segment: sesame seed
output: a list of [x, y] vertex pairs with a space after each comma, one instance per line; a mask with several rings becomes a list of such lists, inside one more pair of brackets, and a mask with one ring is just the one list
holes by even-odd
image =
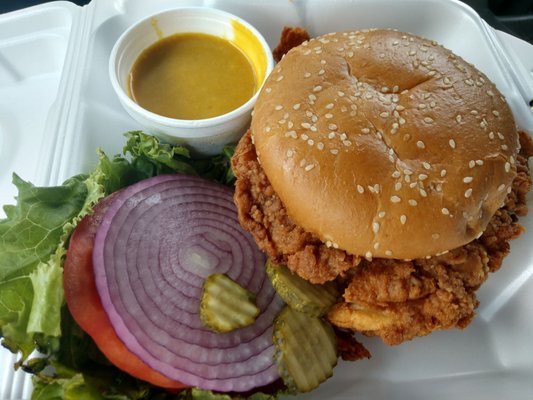
[[378, 213], [378, 217], [380, 218], [384, 218], [386, 214], [386, 213], [385, 211], [381, 211]]
[[418, 176], [419, 180], [421, 180], [422, 181], [427, 179], [428, 177], [428, 175], [424, 174], [419, 174]]
[[381, 243], [378, 242], [374, 243], [373, 247], [375, 250], [379, 249], [380, 245], [380, 244]]
[[373, 95], [369, 92], [368, 91], [365, 95], [366, 99], [370, 100], [371, 98], [372, 100]]
[[338, 91], [337, 94], [340, 98], [341, 97], [345, 96], [345, 93], [342, 91]]
[[505, 151], [508, 150], [508, 146], [504, 144], [502, 146], [501, 144], [501, 149]]
[[315, 145], [314, 144], [314, 140], [313, 139], [310, 139], [306, 142], [311, 146]]
[[402, 186], [402, 183], [400, 182], [396, 182], [395, 185], [395, 190], [397, 191], [401, 190]]
[[427, 107], [426, 104], [420, 103], [419, 105], [418, 103], [418, 108], [421, 109], [425, 109]]
[[510, 172], [511, 168], [511, 166], [509, 162], [506, 162], [505, 165], [505, 170], [506, 172]]
[[372, 229], [375, 235], [376, 234], [380, 231], [379, 230], [380, 226], [378, 222], [374, 222], [372, 225]]
[[399, 121], [400, 125], [401, 125], [405, 124], [406, 120], [404, 118], [400, 118]]
[[473, 189], [471, 188], [470, 188], [466, 190], [464, 194], [465, 198], [467, 198], [471, 197]]
[[402, 214], [400, 217], [400, 221], [402, 225], [406, 223], [407, 218], [406, 215]]
[[413, 173], [412, 171], [408, 169], [404, 169], [403, 171], [404, 175], [412, 175]]
[[505, 188], [505, 186], [506, 185], [503, 184], [499, 185], [499, 186], [497, 190], [499, 191], [503, 191]]
[[499, 113], [497, 110], [493, 110], [492, 113], [494, 116], [499, 117], [500, 114]]
[[398, 178], [402, 175], [401, 174], [399, 171], [395, 171], [392, 173], [392, 177], [394, 178]]
[[504, 136], [501, 132], [497, 132], [497, 134], [500, 140], [504, 140]]
[[324, 148], [324, 144], [322, 142], [318, 142], [317, 144], [317, 148], [320, 150], [323, 150]]
[[331, 154], [335, 155], [338, 154], [338, 150], [336, 149], [332, 149], [330, 150]]
[[405, 110], [405, 107], [401, 105], [397, 105], [396, 108], [397, 111], [401, 111]]
[[333, 118], [333, 115], [330, 113], [326, 113], [325, 116], [325, 118], [329, 119]]
[[319, 69], [318, 75], [323, 75], [325, 72], [324, 68], [323, 70], [322, 68], [320, 71]]
[[354, 52], [353, 51], [349, 51], [347, 54], [349, 58], [352, 58], [354, 56]]
[[387, 112], [381, 112], [380, 115], [380, 117], [385, 118], [389, 117], [390, 114]]
[[474, 168], [476, 164], [477, 163], [473, 160], [470, 160], [468, 166], [469, 164], [469, 168]]
[[296, 110], [300, 109], [301, 105], [300, 103], [297, 103], [293, 105], [293, 109]]
[[361, 194], [363, 194], [365, 190], [363, 186], [358, 184], [357, 187], [357, 191]]
[[302, 140], [306, 141], [310, 138], [309, 137], [307, 134], [303, 134], [300, 136]]
[[417, 202], [415, 199], [409, 199], [408, 201], [409, 205], [413, 206], [417, 206], [418, 203]]
[[281, 105], [276, 105], [275, 108], [276, 111], [282, 110], [283, 108], [283, 106]]
[[321, 58], [320, 62], [323, 66], [324, 65], [326, 64], [326, 60], [322, 59]]
[[423, 119], [425, 123], [430, 124], [434, 122], [434, 120], [433, 119], [429, 117], [426, 117]]
[[293, 156], [294, 155], [294, 151], [290, 149], [286, 151], [288, 152], [286, 154], [288, 158], [289, 156], [289, 158]]
[[275, 80], [278, 82], [282, 80], [284, 78], [283, 75], [281, 75]]
[[417, 147], [421, 149], [425, 149], [425, 145], [423, 141], [417, 141]]
[[311, 131], [313, 132], [317, 132], [317, 130], [316, 126], [312, 125], [310, 128]]
[[372, 259], [372, 252], [368, 251], [367, 251], [365, 255], [365, 258], [369, 261], [373, 260]]
[[395, 195], [394, 195], [390, 197], [390, 201], [393, 203], [397, 203], [401, 202], [401, 198]]
[[312, 170], [315, 166], [314, 164], [309, 164], [305, 167], [305, 171], [308, 172]]
[[313, 92], [318, 92], [322, 90], [322, 86], [320, 85], [318, 85], [313, 88]]
[[493, 95], [494, 97], [494, 93], [490, 90], [489, 91], [488, 89], [487, 94], [492, 97]]
[[393, 254], [391, 250], [386, 250], [385, 253], [387, 256], [392, 256], [392, 254]]
[[308, 118], [309, 116], [309, 118], [313, 116], [314, 114], [310, 111], [306, 111], [305, 113]]
[[305, 159], [302, 159], [300, 162], [300, 167], [304, 167], [307, 163]]
[[305, 72], [304, 74], [304, 78], [309, 78], [311, 75], [311, 73], [309, 72]]
[[294, 125], [292, 121], [289, 121], [287, 126], [288, 126], [289, 129], [292, 129]]
[[328, 127], [330, 130], [336, 130], [338, 128], [336, 124], [329, 124]]
[[424, 189], [420, 188], [419, 191], [420, 195], [423, 197], [427, 197], [427, 193]]
[[330, 110], [334, 108], [334, 104], [332, 103], [328, 103], [325, 107], [325, 108]]
[[469, 176], [467, 176], [463, 178], [463, 182], [466, 183], [471, 183], [473, 181], [473, 177]]
[[457, 148], [456, 147], [456, 143], [454, 139], [450, 139], [449, 142], [449, 146], [453, 149]]
[[315, 123], [318, 121], [318, 117], [315, 115], [314, 114], [311, 118], [312, 122]]
[[446, 208], [442, 208], [441, 211], [443, 215], [450, 215], [450, 213], [448, 209]]
[[300, 124], [302, 128], [306, 129], [310, 129], [311, 125], [310, 123], [304, 122]]
[[344, 145], [348, 147], [351, 146], [352, 142], [348, 140], [344, 140], [343, 143]]
[[266, 89], [265, 87], [265, 92], [268, 93], [269, 93], [273, 90], [269, 87], [267, 87]]
[[317, 98], [314, 94], [310, 94], [309, 96], [308, 94], [308, 98], [311, 104], [314, 104], [314, 102]]
[[361, 131], [363, 134], [367, 134], [370, 133], [370, 129], [368, 128], [362, 128]]
[[426, 162], [424, 162], [422, 163], [423, 167], [427, 170], [430, 170], [431, 168], [431, 167], [430, 163]]
[[387, 86], [383, 86], [381, 89], [381, 92], [386, 93], [390, 90], [389, 89]]

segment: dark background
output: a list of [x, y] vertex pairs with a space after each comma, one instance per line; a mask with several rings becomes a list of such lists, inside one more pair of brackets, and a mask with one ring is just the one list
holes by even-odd
[[[486, 21], [495, 28], [509, 33], [525, 40], [533, 44], [533, 0], [462, 0], [466, 3], [473, 7], [481, 16]], [[17, 9], [26, 7], [44, 2], [43, 0], [0, 0], [0, 13], [11, 11]], [[70, 0], [73, 2], [80, 5], [88, 4], [89, 0]]]

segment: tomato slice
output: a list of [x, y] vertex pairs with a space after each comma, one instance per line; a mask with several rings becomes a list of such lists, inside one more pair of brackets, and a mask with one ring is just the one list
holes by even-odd
[[112, 200], [112, 196], [108, 196], [95, 206], [94, 213], [83, 218], [77, 226], [71, 237], [64, 266], [64, 288], [67, 305], [74, 319], [85, 332], [90, 335], [104, 355], [118, 368], [137, 378], [166, 389], [180, 389], [189, 387], [181, 383], [168, 378], [154, 370], [142, 361], [128, 349], [116, 334], [103, 307], [95, 284], [92, 261], [92, 254], [95, 235], [104, 215]]

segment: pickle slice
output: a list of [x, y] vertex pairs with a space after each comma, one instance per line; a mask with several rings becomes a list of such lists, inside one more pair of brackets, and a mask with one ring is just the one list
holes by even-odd
[[266, 263], [266, 270], [274, 288], [287, 305], [297, 310], [313, 316], [322, 316], [339, 300], [340, 293], [335, 282], [329, 282], [325, 284], [314, 284], [304, 279], [293, 273], [284, 265], [275, 263], [269, 258]]
[[277, 364], [279, 373], [289, 390], [293, 392], [306, 392], [314, 389], [333, 374], [333, 368], [337, 362], [337, 346], [335, 333], [330, 324], [318, 317], [313, 317], [286, 306], [275, 319], [273, 330], [273, 340], [276, 349], [274, 357]]
[[211, 275], [204, 281], [203, 288], [203, 292], [200, 304], [200, 318], [204, 325], [215, 332], [222, 333], [226, 333], [249, 325], [253, 323], [260, 312], [256, 304], [256, 298], [255, 294], [244, 288], [230, 278], [226, 275], [221, 273], [216, 273]]

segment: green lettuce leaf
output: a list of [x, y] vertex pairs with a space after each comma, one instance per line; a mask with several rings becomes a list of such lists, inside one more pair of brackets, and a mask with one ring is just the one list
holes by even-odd
[[[44, 265], [37, 271], [39, 266], [47, 263], [55, 252], [63, 236], [64, 225], [80, 212], [87, 196], [87, 188], [81, 175], [69, 179], [62, 186], [38, 188], [14, 175], [13, 182], [18, 188], [17, 205], [4, 207], [7, 218], [0, 221], [0, 334], [3, 338], [3, 345], [14, 351], [21, 351], [23, 360], [34, 350], [34, 334], [38, 332], [46, 336], [57, 336], [60, 332], [58, 315], [50, 316], [47, 311], [55, 309], [55, 304], [49, 309], [37, 301], [33, 310], [35, 290], [41, 295], [45, 295], [56, 304], [62, 301], [62, 280], [54, 279], [54, 272], [48, 274]], [[55, 291], [59, 292], [54, 299], [50, 294]], [[48, 323], [39, 324], [46, 319], [50, 319]]]

